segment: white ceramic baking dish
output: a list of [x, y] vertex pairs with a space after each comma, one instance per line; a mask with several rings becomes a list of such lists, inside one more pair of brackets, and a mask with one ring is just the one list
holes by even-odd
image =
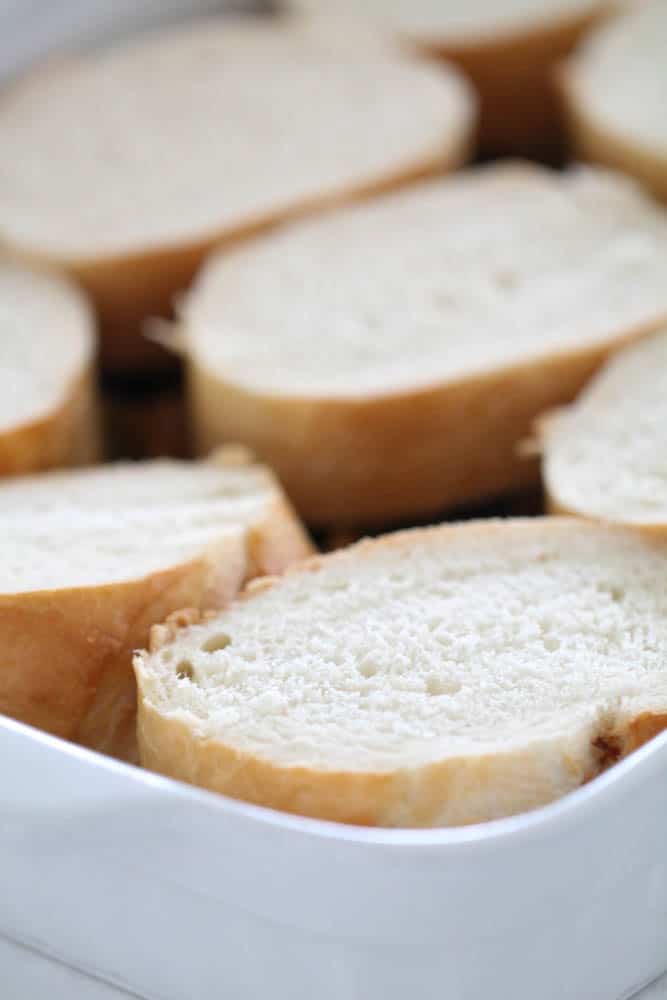
[[233, 802], [103, 758], [8, 720], [0, 720], [0, 936], [136, 995], [154, 1000], [486, 1000], [621, 1000], [667, 969], [667, 734], [659, 738], [596, 781], [554, 805], [517, 818], [457, 830], [388, 831], [346, 827], [289, 816]]
[[[363, 830], [298, 819], [228, 801], [110, 761], [0, 717], [0, 999], [5, 1000], [105, 1000], [132, 995], [154, 1000], [509, 1000], [621, 1000], [667, 969], [667, 735], [657, 740], [600, 779], [556, 805], [519, 818], [457, 831], [404, 832]], [[55, 5], [52, 0], [0, 0], [0, 81], [46, 53], [121, 35], [157, 20], [227, 6], [222, 0], [83, 0]]]

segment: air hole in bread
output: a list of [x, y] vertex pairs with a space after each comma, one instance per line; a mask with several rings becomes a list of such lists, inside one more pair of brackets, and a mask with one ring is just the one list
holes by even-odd
[[605, 582], [606, 583], [599, 583], [597, 588], [600, 593], [606, 593], [614, 603], [619, 603], [624, 599], [625, 595], [624, 588], [619, 585]]
[[432, 696], [451, 695], [458, 693], [462, 686], [460, 682], [452, 678], [444, 678], [435, 674], [431, 674], [426, 681], [426, 690], [428, 694]]
[[338, 579], [328, 580], [324, 585], [324, 588], [329, 592], [345, 592], [349, 589], [349, 585], [347, 581]]
[[176, 674], [179, 680], [185, 680], [194, 681], [194, 669], [192, 663], [186, 660], [184, 660], [179, 662], [176, 668]]
[[495, 283], [498, 288], [507, 289], [511, 289], [517, 286], [519, 281], [518, 276], [515, 272], [508, 271], [497, 272], [495, 276]]
[[231, 644], [231, 637], [228, 635], [223, 633], [219, 633], [212, 636], [201, 646], [203, 652], [212, 653], [223, 650]]
[[361, 675], [367, 678], [375, 676], [378, 672], [378, 666], [370, 657], [366, 657], [358, 664], [358, 670]]

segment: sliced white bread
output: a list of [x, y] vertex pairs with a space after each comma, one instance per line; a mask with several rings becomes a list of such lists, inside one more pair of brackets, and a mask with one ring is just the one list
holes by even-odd
[[240, 586], [254, 575], [281, 571], [287, 564], [313, 550], [270, 473], [232, 452], [224, 452], [207, 462], [193, 464], [166, 460], [104, 467], [11, 480], [0, 487], [0, 518], [4, 540], [0, 576], [0, 712], [55, 734], [128, 759], [136, 756], [134, 723], [136, 696], [131, 663], [132, 650], [146, 643], [150, 627], [181, 607], [218, 608], [235, 596]]
[[95, 332], [92, 312], [83, 295], [66, 281], [48, 273], [29, 270], [6, 261], [0, 261], [0, 477], [89, 462], [98, 457], [98, 433], [94, 381]]
[[138, 733], [141, 761], [151, 769], [250, 802], [315, 817], [359, 824], [407, 827], [469, 824], [533, 809], [575, 789], [667, 726], [667, 591], [667, 541], [571, 519], [555, 518], [451, 525], [390, 535], [306, 563], [280, 580], [251, 584], [244, 598], [210, 621], [180, 630], [175, 622], [154, 632], [152, 650], [134, 658], [139, 687]]
[[301, 29], [249, 20], [206, 19], [152, 34], [46, 68], [15, 84], [0, 100], [0, 240], [29, 258], [57, 262], [88, 288], [100, 311], [106, 363], [116, 366], [138, 364], [148, 344], [137, 333], [143, 318], [168, 311], [175, 293], [186, 285], [204, 254], [216, 243], [237, 239], [278, 220], [325, 203], [358, 196], [461, 164], [468, 154], [475, 115], [473, 93], [456, 70], [429, 66], [403, 56], [390, 45], [364, 45], [364, 59], [339, 42]]
[[667, 4], [662, 0], [651, 0], [634, 5], [628, 13], [602, 26], [587, 37], [575, 54], [564, 66], [560, 75], [573, 151], [578, 157], [618, 168], [639, 179], [657, 196], [667, 202], [667, 61], [665, 54], [667, 43]]
[[351, 36], [368, 36], [368, 23], [373, 24], [427, 55], [445, 58], [459, 66], [475, 85], [480, 99], [482, 145], [487, 151], [522, 153], [546, 152], [558, 145], [561, 132], [561, 123], [552, 74], [557, 63], [569, 54], [585, 32], [622, 4], [620, 0], [440, 0], [284, 0], [283, 8], [298, 14], [314, 15], [324, 23], [347, 22], [345, 31]]
[[584, 390], [574, 404], [556, 411], [538, 422], [543, 462], [543, 474], [549, 506], [552, 510], [663, 529], [667, 527], [667, 331], [627, 348], [611, 360]]
[[539, 481], [538, 463], [519, 460], [517, 447], [540, 412], [573, 399], [611, 349], [667, 320], [667, 217], [631, 183], [617, 176], [584, 168], [563, 173], [517, 164], [482, 168], [298, 224], [232, 252], [211, 257], [183, 305], [181, 342], [189, 361], [189, 384], [198, 446], [203, 453], [224, 440], [241, 440], [273, 467], [306, 520], [323, 525], [383, 524], [424, 516]]

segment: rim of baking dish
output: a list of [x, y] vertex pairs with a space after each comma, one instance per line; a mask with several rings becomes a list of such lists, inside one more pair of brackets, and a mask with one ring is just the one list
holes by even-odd
[[86, 766], [105, 770], [130, 782], [163, 793], [176, 801], [195, 803], [204, 808], [300, 835], [350, 843], [383, 845], [399, 847], [433, 847], [452, 848], [484, 843], [496, 843], [509, 839], [516, 840], [542, 832], [547, 828], [553, 833], [582, 822], [591, 811], [597, 811], [605, 799], [624, 796], [628, 785], [644, 778], [641, 772], [667, 770], [667, 731], [660, 734], [598, 777], [550, 804], [510, 817], [462, 827], [422, 828], [389, 828], [356, 826], [299, 816], [244, 802], [163, 776], [137, 766], [113, 759], [0, 715], [0, 738], [4, 730], [78, 761]]

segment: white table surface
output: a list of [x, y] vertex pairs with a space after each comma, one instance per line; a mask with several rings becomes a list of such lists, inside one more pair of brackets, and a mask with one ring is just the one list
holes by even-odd
[[[0, 995], [3, 1000], [52, 1000], [58, 996], [70, 1000], [120, 1000], [132, 995], [91, 979], [0, 938]], [[667, 1000], [667, 974], [660, 980], [637, 995], [635, 1000]]]

